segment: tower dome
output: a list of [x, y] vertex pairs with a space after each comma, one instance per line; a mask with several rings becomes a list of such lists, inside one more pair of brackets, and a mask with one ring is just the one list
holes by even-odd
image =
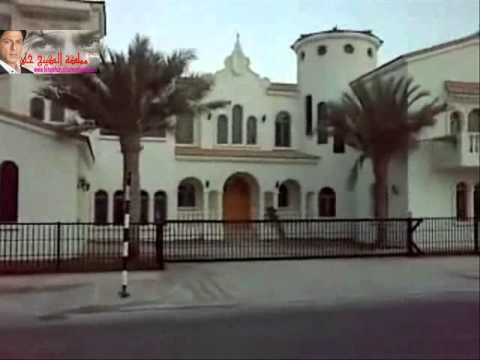
[[344, 30], [335, 27], [331, 30], [301, 35], [291, 47], [297, 53], [297, 80], [301, 93], [308, 94], [327, 100], [334, 100], [340, 96], [343, 91], [347, 90], [350, 82], [361, 75], [374, 69], [377, 65], [377, 53], [383, 41], [369, 30], [364, 31]]

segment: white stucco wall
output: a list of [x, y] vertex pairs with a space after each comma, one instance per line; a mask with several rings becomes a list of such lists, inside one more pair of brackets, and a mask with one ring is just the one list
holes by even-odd
[[2, 116], [0, 120], [0, 162], [8, 160], [15, 162], [19, 169], [19, 192], [18, 196], [19, 222], [50, 222], [55, 221], [74, 222], [79, 220], [78, 208], [79, 196], [88, 196], [78, 191], [76, 186], [79, 173], [78, 165], [79, 161], [79, 144], [71, 139], [60, 139], [49, 131], [18, 123], [18, 122], [6, 119]]

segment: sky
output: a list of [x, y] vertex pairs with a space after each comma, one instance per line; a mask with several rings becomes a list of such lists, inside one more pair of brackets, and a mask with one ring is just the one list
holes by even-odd
[[475, 0], [191, 0], [106, 0], [107, 18], [107, 31], [106, 44], [113, 49], [125, 51], [136, 33], [149, 36], [155, 49], [168, 53], [175, 49], [194, 48], [199, 59], [193, 62], [191, 70], [202, 72], [214, 72], [224, 67], [224, 60], [232, 51], [238, 31], [244, 53], [250, 58], [252, 70], [276, 82], [296, 82], [296, 55], [290, 47], [300, 34], [328, 30], [334, 27], [358, 30], [371, 30], [384, 41], [379, 53], [378, 66], [404, 53], [430, 46], [474, 33], [480, 29], [480, 2]]

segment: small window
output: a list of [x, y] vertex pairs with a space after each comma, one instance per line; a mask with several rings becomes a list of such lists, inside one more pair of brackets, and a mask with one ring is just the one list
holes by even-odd
[[220, 115], [217, 120], [217, 144], [227, 144], [228, 142], [228, 119], [226, 115]]
[[243, 140], [243, 110], [242, 106], [238, 105], [233, 106], [232, 115], [232, 143], [235, 144], [242, 144]]
[[319, 193], [318, 200], [318, 212], [320, 217], [336, 217], [336, 198], [335, 191], [331, 188], [327, 187], [322, 189]]
[[254, 116], [250, 116], [247, 121], [247, 144], [252, 145], [257, 144], [257, 120]]
[[468, 118], [468, 131], [471, 132], [480, 132], [480, 109], [474, 109], [469, 113]]
[[35, 97], [31, 99], [30, 104], [30, 116], [35, 119], [42, 121], [44, 120], [45, 116], [45, 103], [43, 99], [39, 97]]
[[453, 136], [462, 132], [462, 128], [461, 117], [460, 113], [457, 111], [456, 111], [452, 113], [450, 117], [450, 132]]
[[327, 47], [324, 45], [320, 45], [319, 47], [318, 45], [317, 52], [319, 56], [321, 56], [325, 55], [327, 52]]
[[289, 194], [287, 186], [284, 184], [283, 184], [279, 187], [278, 200], [278, 207], [281, 208], [287, 208], [289, 205]]
[[303, 60], [305, 59], [305, 53], [306, 52], [302, 51], [300, 53], [300, 59]]
[[334, 135], [333, 152], [336, 153], [345, 153], [345, 144], [343, 136], [340, 135], [340, 134], [336, 134]]
[[313, 131], [313, 122], [312, 115], [313, 111], [312, 108], [313, 104], [313, 100], [312, 95], [307, 95], [305, 98], [305, 105], [306, 125], [306, 135], [312, 135]]
[[114, 207], [113, 220], [115, 225], [119, 225], [123, 224], [124, 220], [124, 204], [123, 191], [120, 190], [115, 192], [114, 197]]
[[373, 54], [373, 50], [372, 48], [368, 48], [367, 53], [370, 58], [373, 58], [374, 52]]
[[155, 193], [154, 198], [154, 222], [156, 223], [160, 223], [166, 220], [167, 218], [167, 209], [168, 211], [167, 202], [167, 196], [166, 192], [162, 191], [159, 191]]
[[344, 47], [344, 51], [348, 54], [352, 54], [354, 52], [354, 48], [353, 45], [349, 44], [346, 44]]
[[143, 190], [141, 192], [141, 203], [140, 222], [143, 224], [147, 224], [149, 221], [149, 195], [147, 191]]
[[285, 111], [281, 111], [277, 116], [275, 123], [275, 147], [291, 147], [291, 118], [289, 113]]
[[95, 193], [94, 216], [94, 220], [95, 224], [106, 224], [108, 221], [108, 195], [106, 191], [100, 190]]
[[51, 122], [64, 122], [65, 116], [65, 108], [59, 103], [55, 101], [54, 100], [51, 104], [50, 119]]
[[317, 104], [317, 144], [327, 144], [328, 142], [327, 119], [327, 105], [323, 102], [321, 102]]
[[178, 207], [195, 207], [196, 203], [195, 194], [195, 189], [193, 185], [189, 183], [183, 183], [179, 186], [178, 191]]
[[456, 192], [456, 214], [457, 220], [467, 220], [468, 216], [468, 212], [467, 205], [468, 201], [467, 192], [467, 187], [466, 183], [462, 182], [458, 184], [457, 183]]
[[194, 138], [194, 127], [193, 116], [185, 114], [178, 117], [175, 133], [176, 137], [176, 143], [181, 144], [193, 144]]
[[0, 164], [0, 222], [18, 222], [18, 203], [19, 181], [19, 171], [17, 166], [14, 162], [6, 161]]

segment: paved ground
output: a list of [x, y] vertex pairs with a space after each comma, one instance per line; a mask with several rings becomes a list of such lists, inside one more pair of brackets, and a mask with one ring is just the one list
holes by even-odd
[[128, 305], [142, 306], [146, 305], [175, 306], [266, 304], [274, 302], [313, 301], [323, 305], [335, 305], [364, 302], [368, 303], [419, 295], [434, 295], [438, 293], [467, 291], [480, 294], [480, 257], [466, 257], [334, 259], [291, 261], [200, 263], [187, 263], [169, 264], [166, 271], [130, 272], [129, 281], [130, 298], [122, 299], [118, 296], [121, 282], [120, 272], [9, 276], [0, 276], [0, 325], [18, 324], [20, 320], [33, 321], [43, 317], [58, 316], [71, 311], [94, 311]]
[[267, 306], [228, 306], [167, 309], [153, 306], [120, 308], [104, 312], [84, 313], [72, 313], [66, 318], [43, 318], [42, 324], [18, 326], [0, 329], [0, 358], [56, 359], [61, 358], [164, 358], [187, 359], [195, 358], [230, 359], [237, 358], [360, 359], [478, 359], [480, 355], [479, 321], [480, 317], [478, 294], [470, 292], [437, 294], [434, 298], [427, 296], [416, 296], [371, 304], [358, 304], [326, 306], [313, 301], [278, 303]]

